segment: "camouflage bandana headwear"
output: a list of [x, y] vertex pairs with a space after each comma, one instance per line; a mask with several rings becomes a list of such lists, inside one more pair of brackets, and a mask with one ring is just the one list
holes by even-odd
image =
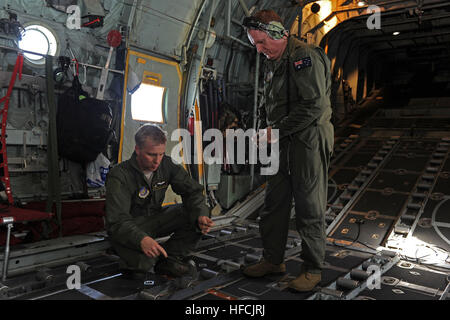
[[267, 24], [261, 22], [257, 19], [253, 17], [246, 17], [243, 22], [243, 26], [247, 28], [248, 29], [254, 29], [266, 32], [268, 36], [275, 40], [279, 40], [283, 38], [283, 37], [287, 31], [284, 27], [281, 22], [276, 21], [272, 21]]

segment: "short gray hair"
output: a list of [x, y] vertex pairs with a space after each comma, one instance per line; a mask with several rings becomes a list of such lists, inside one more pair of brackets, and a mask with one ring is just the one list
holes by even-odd
[[135, 135], [135, 142], [138, 147], [142, 147], [147, 139], [149, 138], [154, 142], [157, 144], [165, 144], [167, 140], [167, 136], [166, 132], [156, 125], [152, 124], [145, 124], [139, 128]]

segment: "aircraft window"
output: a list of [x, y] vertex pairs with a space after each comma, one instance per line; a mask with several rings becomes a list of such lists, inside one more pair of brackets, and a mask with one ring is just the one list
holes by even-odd
[[[43, 26], [34, 24], [25, 27], [22, 34], [22, 38], [19, 42], [19, 48], [25, 50], [34, 52], [42, 54], [46, 54], [54, 56], [57, 51], [57, 41], [55, 35], [47, 28]], [[45, 58], [42, 56], [29, 53], [24, 53], [25, 58], [30, 62], [36, 65], [43, 65], [45, 62]]]
[[165, 96], [167, 92], [166, 88], [149, 84], [141, 83], [140, 87], [132, 94], [131, 99], [131, 111], [133, 120], [160, 123], [164, 123], [164, 112]]

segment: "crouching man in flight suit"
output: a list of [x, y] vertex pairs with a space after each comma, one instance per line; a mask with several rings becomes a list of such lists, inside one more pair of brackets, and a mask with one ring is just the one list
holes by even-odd
[[332, 112], [330, 101], [331, 80], [329, 59], [321, 48], [307, 44], [289, 35], [283, 26], [280, 18], [273, 10], [262, 10], [244, 20], [249, 40], [266, 58], [264, 62], [265, 90], [265, 105], [260, 112], [261, 128], [267, 127], [265, 138], [271, 143], [272, 129], [278, 129], [280, 170], [270, 178], [266, 189], [264, 207], [260, 214], [260, 229], [264, 250], [263, 259], [257, 264], [248, 267], [243, 271], [245, 275], [253, 277], [262, 277], [268, 274], [285, 272], [284, 256], [286, 245], [293, 197], [295, 202], [296, 226], [302, 240], [302, 249], [301, 256], [304, 261], [298, 277], [289, 283], [289, 287], [300, 292], [311, 291], [321, 280], [321, 274], [325, 253], [326, 236], [325, 229], [325, 214], [327, 198], [328, 169], [334, 141], [334, 130], [330, 121]]
[[[185, 275], [191, 270], [186, 262], [189, 252], [194, 249], [202, 234], [206, 234], [214, 224], [209, 217], [209, 211], [204, 199], [202, 186], [190, 177], [183, 167], [172, 162], [171, 158], [165, 155], [167, 134], [155, 125], [146, 124], [139, 129], [135, 135], [135, 151], [129, 160], [123, 162], [111, 169], [106, 179], [106, 227], [112, 246], [120, 257], [120, 266], [124, 273], [133, 278], [139, 278], [146, 274], [154, 265], [156, 273], [176, 277]], [[174, 192], [182, 196], [183, 204], [161, 207], [169, 184]], [[156, 238], [174, 234], [162, 245], [157, 242]]]

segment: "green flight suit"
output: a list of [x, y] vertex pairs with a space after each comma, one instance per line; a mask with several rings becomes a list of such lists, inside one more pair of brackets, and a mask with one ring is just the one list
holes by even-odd
[[262, 127], [269, 126], [279, 130], [280, 143], [279, 148], [280, 164], [278, 173], [270, 177], [266, 190], [264, 207], [260, 215], [260, 230], [263, 241], [265, 260], [275, 264], [283, 263], [293, 199], [295, 203], [296, 223], [297, 229], [302, 239], [302, 250], [301, 257], [304, 261], [302, 269], [312, 273], [321, 273], [325, 254], [326, 237], [325, 228], [325, 214], [327, 199], [328, 170], [334, 142], [334, 128], [330, 121], [332, 112], [330, 100], [331, 84], [330, 61], [323, 50], [319, 47], [309, 45], [290, 36], [287, 46], [280, 60], [276, 61], [265, 60], [265, 104], [261, 113]]
[[[209, 216], [209, 209], [206, 205], [203, 193], [203, 187], [189, 176], [183, 167], [174, 163], [169, 156], [164, 156], [158, 168], [154, 173], [150, 182], [139, 168], [137, 162], [135, 152], [132, 157], [111, 169], [106, 180], [106, 227], [112, 246], [121, 258], [121, 267], [139, 271], [149, 271], [157, 260], [145, 255], [141, 249], [140, 242], [146, 235], [155, 238], [167, 236], [174, 232], [170, 239], [161, 245], [169, 256], [184, 256], [194, 249], [197, 242], [202, 236], [197, 221], [199, 216]], [[169, 184], [174, 192], [182, 196], [183, 204], [161, 207]]]

